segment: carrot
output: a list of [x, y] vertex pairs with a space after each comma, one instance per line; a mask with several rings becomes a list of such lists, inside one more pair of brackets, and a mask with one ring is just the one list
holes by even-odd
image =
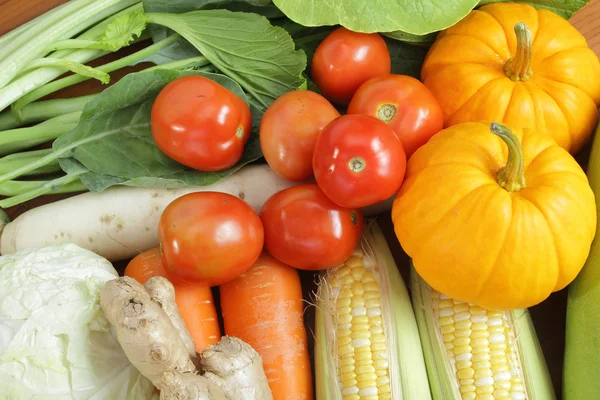
[[[221, 334], [216, 310], [210, 287], [185, 286], [174, 284], [176, 300], [179, 311], [194, 342], [197, 352], [200, 353], [210, 345], [219, 342]], [[140, 284], [144, 285], [148, 279], [154, 276], [168, 277], [163, 265], [159, 248], [153, 248], [133, 258], [125, 269], [124, 275], [136, 279]]]
[[308, 400], [313, 398], [312, 377], [308, 349], [307, 336], [303, 319], [303, 305], [301, 285], [297, 270], [278, 261], [264, 251], [259, 258], [249, 270], [235, 279], [220, 286], [221, 309], [224, 322], [226, 335], [238, 337], [252, 346], [261, 355], [265, 372], [275, 400]]

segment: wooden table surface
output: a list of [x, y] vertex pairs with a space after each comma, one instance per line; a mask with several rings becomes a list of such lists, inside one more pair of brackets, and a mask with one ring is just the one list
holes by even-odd
[[[553, 380], [559, 400], [562, 387], [562, 363], [564, 346], [566, 290], [554, 294], [541, 304], [531, 309], [531, 314], [536, 326], [537, 331]], [[56, 6], [66, 2], [68, 0], [0, 0], [0, 35], [5, 33]], [[590, 47], [600, 56], [600, 0], [591, 0], [586, 6], [571, 18], [571, 22], [586, 38]], [[101, 85], [94, 81], [90, 80], [62, 92], [57, 96], [75, 96], [101, 90]], [[12, 218], [29, 208], [48, 201], [61, 198], [63, 196], [50, 196], [45, 198], [35, 200], [24, 206], [19, 206], [7, 211]], [[405, 267], [408, 261], [397, 241], [388, 240], [399, 266]], [[382, 218], [380, 223], [384, 231], [393, 232], [389, 218]], [[133, 69], [127, 68], [116, 73], [111, 74], [114, 82]], [[95, 65], [103, 63], [114, 58], [109, 56], [90, 64]], [[587, 159], [584, 154], [577, 159]], [[124, 50], [128, 52], [136, 49]]]

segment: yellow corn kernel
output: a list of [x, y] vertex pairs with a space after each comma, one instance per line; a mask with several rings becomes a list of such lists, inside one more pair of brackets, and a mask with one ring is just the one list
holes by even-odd
[[[438, 338], [443, 346], [442, 350], [455, 380], [461, 399], [484, 400], [516, 399], [523, 400], [535, 400], [529, 398], [523, 379], [523, 371], [517, 347], [517, 336], [509, 313], [487, 310], [471, 303], [455, 301], [429, 288], [429, 302]], [[456, 398], [457, 395], [446, 394], [445, 398]]]

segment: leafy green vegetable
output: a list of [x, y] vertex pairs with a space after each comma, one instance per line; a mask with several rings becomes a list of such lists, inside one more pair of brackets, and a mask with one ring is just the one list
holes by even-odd
[[400, 31], [382, 33], [383, 35], [396, 40], [417, 46], [425, 47], [427, 48], [431, 46], [435, 40], [437, 35], [437, 32], [427, 34], [423, 35], [415, 35]]
[[99, 39], [103, 50], [116, 51], [123, 47], [128, 46], [136, 37], [140, 37], [146, 26], [147, 20], [143, 11], [139, 10], [135, 10], [134, 12], [117, 16], [108, 26], [104, 35]]
[[313, 55], [316, 49], [325, 37], [335, 30], [338, 27], [306, 27], [292, 21], [286, 17], [273, 20], [272, 24], [276, 25], [286, 30], [293, 39], [297, 49], [301, 49], [306, 53], [308, 66], [310, 64]]
[[110, 75], [107, 73], [95, 68], [81, 64], [77, 62], [65, 59], [48, 58], [40, 58], [33, 61], [26, 67], [22, 71], [26, 71], [43, 67], [51, 67], [64, 68], [74, 73], [83, 77], [93, 78], [98, 80], [104, 84], [108, 84], [110, 80]]
[[[590, 0], [515, 0], [512, 2], [529, 4], [537, 8], [542, 8], [547, 9], [561, 16], [566, 19], [570, 18], [573, 14], [585, 6]], [[506, 0], [479, 0], [479, 6], [492, 3], [503, 2]]]
[[409, 75], [419, 79], [420, 77], [420, 71], [426, 55], [428, 51], [424, 48], [410, 45], [393, 39], [385, 38], [391, 58], [392, 65], [391, 72], [397, 74]]
[[90, 173], [80, 176], [82, 182], [92, 191], [101, 191], [115, 184], [135, 186], [160, 187], [202, 186], [216, 182], [240, 169], [244, 165], [261, 157], [260, 145], [257, 134], [253, 135], [247, 144], [241, 160], [237, 165], [227, 170], [211, 173], [202, 172], [190, 169], [172, 160], [163, 154], [153, 142], [149, 126], [151, 106], [157, 94], [169, 82], [179, 77], [194, 74], [208, 77], [245, 99], [244, 93], [236, 83], [223, 75], [172, 71], [158, 69], [129, 75], [112, 87], [104, 91], [98, 98], [98, 102], [85, 109], [80, 126], [61, 139], [56, 141], [53, 147], [57, 151], [66, 148], [73, 148], [70, 153], [70, 158], [60, 160], [61, 167], [69, 174], [79, 173], [82, 167], [86, 168]]
[[202, 73], [195, 71], [180, 71], [160, 69], [129, 74], [89, 101], [84, 108], [78, 126], [54, 142], [53, 152], [22, 168], [17, 168], [0, 177], [18, 176], [61, 158], [60, 164], [70, 177], [78, 176], [90, 190], [100, 191], [112, 185], [117, 184], [170, 187], [191, 186], [199, 186], [213, 183], [233, 173], [248, 163], [262, 157], [258, 136], [254, 133], [247, 144], [241, 160], [237, 165], [228, 170], [215, 173], [192, 170], [165, 156], [153, 141], [150, 126], [151, 107], [156, 96], [168, 83], [180, 77], [190, 75], [200, 75], [210, 78], [245, 99], [245, 94], [236, 82], [223, 75]]
[[[203, 9], [218, 8], [224, 9], [250, 7], [261, 7], [271, 5], [271, 0], [174, 0], [170, 1], [162, 0], [143, 0], [144, 10], [149, 13], [167, 13], [180, 14]], [[246, 9], [243, 11], [251, 11], [251, 9]]]
[[[178, 14], [205, 9], [226, 9], [232, 11], [253, 12], [264, 16], [270, 19], [283, 17], [284, 15], [278, 8], [271, 4], [271, 0], [175, 0], [171, 1], [159, 0], [143, 0], [144, 10], [148, 13], [167, 13]], [[162, 40], [170, 34], [170, 30], [163, 26], [151, 25], [150, 29], [154, 41]], [[176, 56], [178, 59], [191, 57], [194, 55], [180, 55], [170, 47], [160, 53], [170, 53], [170, 57]]]
[[[195, 181], [189, 184], [196, 185], [206, 180], [204, 174], [191, 170], [171, 159], [161, 152], [152, 139], [150, 127], [150, 117], [152, 105], [156, 96], [167, 83], [179, 77], [192, 74], [206, 76], [245, 99], [244, 93], [234, 81], [222, 75], [160, 70], [139, 73], [127, 76], [115, 86], [109, 88], [96, 99], [92, 100], [89, 107], [85, 106], [79, 126], [54, 142], [53, 150], [64, 154], [64, 149], [70, 149], [69, 155], [77, 160], [94, 173], [110, 175], [126, 179], [155, 178], [178, 179], [170, 177], [182, 175]], [[252, 145], [245, 153], [245, 157], [240, 163], [248, 162], [260, 157], [260, 152]], [[175, 185], [184, 185], [187, 183], [182, 181]]]
[[131, 364], [119, 343], [100, 307], [100, 292], [106, 282], [119, 276], [109, 261], [89, 251], [72, 244], [24, 250], [0, 257], [0, 319], [2, 323], [2, 334], [0, 338], [0, 378], [2, 399], [159, 399], [152, 383]]
[[248, 93], [250, 102], [258, 111], [264, 111], [273, 101], [286, 92], [306, 87], [306, 81], [302, 74], [307, 66], [306, 53], [294, 49], [294, 41], [283, 28], [272, 26], [266, 18], [256, 14], [235, 12], [224, 10], [204, 10], [180, 14], [165, 14], [159, 13], [147, 14], [150, 22], [166, 26], [181, 35], [197, 48], [218, 70], [236, 81]]
[[105, 32], [95, 40], [75, 39], [69, 39], [55, 42], [47, 49], [49, 50], [78, 48], [95, 49], [99, 49], [113, 52], [117, 51], [121, 48], [129, 45], [138, 38], [141, 38], [146, 27], [147, 21], [142, 9], [136, 9], [131, 12], [120, 14], [114, 17], [106, 27]]
[[273, 0], [274, 4], [278, 6], [288, 18], [305, 26], [341, 25], [351, 30], [361, 32], [385, 32], [402, 31], [416, 35], [422, 35], [441, 30], [453, 25], [469, 13], [477, 4], [479, 0], [329, 0], [325, 1], [303, 0]]
[[[145, 62], [150, 62], [159, 65], [195, 57], [200, 55], [200, 52], [184, 38], [181, 38], [163, 49], [152, 53], [146, 57], [133, 62], [132, 65], [134, 65]], [[160, 42], [155, 36], [154, 41], [156, 42]], [[160, 27], [155, 25], [151, 27]]]

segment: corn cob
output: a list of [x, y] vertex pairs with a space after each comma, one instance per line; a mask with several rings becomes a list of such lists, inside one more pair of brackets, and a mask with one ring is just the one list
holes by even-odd
[[543, 355], [528, 310], [497, 311], [487, 310], [473, 304], [454, 300], [434, 290], [422, 280], [415, 270], [411, 267], [411, 284], [412, 298], [426, 361], [433, 400], [552, 400], [556, 398]]
[[317, 400], [431, 400], [426, 370], [415, 318], [408, 293], [383, 235], [376, 223], [372, 222], [367, 227], [360, 243], [352, 256], [342, 265], [325, 271], [319, 284], [317, 294], [315, 360]]

